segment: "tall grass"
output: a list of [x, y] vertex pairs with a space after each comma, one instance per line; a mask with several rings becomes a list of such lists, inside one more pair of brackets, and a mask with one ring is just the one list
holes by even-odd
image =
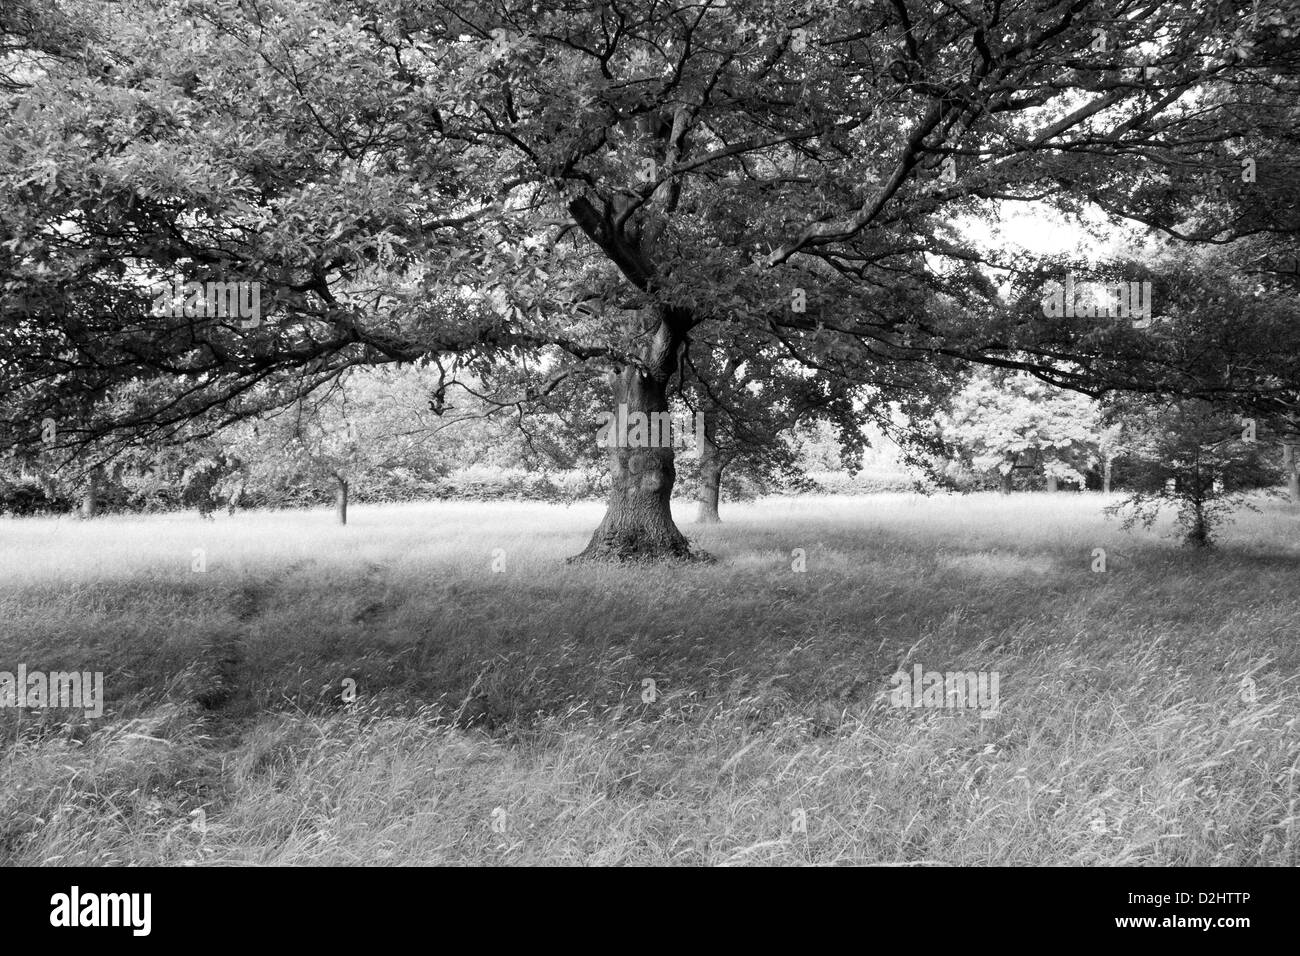
[[[1126, 534], [1101, 517], [1099, 496], [1059, 495], [781, 499], [724, 507], [724, 525], [687, 531], [719, 560], [712, 565], [645, 567], [565, 565], [601, 517], [597, 505], [439, 504], [355, 508], [345, 529], [323, 512], [249, 513], [207, 521], [183, 517], [0, 520], [0, 669], [103, 670], [108, 701], [102, 720], [73, 711], [0, 709], [0, 861], [23, 864], [226, 863], [1297, 864], [1299, 518], [1279, 501], [1240, 521], [1209, 556], [1182, 551], [1164, 532]], [[889, 676], [916, 663], [928, 670], [998, 671], [1001, 701], [996, 715], [889, 706]], [[1107, 571], [1092, 572], [1094, 548], [1107, 550]], [[805, 551], [807, 572], [792, 571], [794, 548]], [[191, 570], [199, 548], [208, 570]]]

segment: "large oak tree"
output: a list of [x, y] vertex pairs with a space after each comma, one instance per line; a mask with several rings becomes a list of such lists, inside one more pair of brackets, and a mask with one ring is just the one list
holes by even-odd
[[[1190, 178], [1252, 156], [1269, 191], [1294, 178], [1283, 147], [1295, 141], [1296, 15], [1283, 4], [1052, 0], [922, 3], [911, 0], [771, 2], [406, 2], [402, 0], [23, 0], [0, 18], [6, 134], [0, 154], [0, 327], [4, 416], [17, 441], [36, 441], [34, 422], [53, 415], [70, 441], [165, 432], [215, 408], [232, 421], [319, 388], [353, 364], [425, 361], [514, 363], [529, 368], [516, 404], [593, 371], [608, 376], [612, 403], [648, 413], [667, 410], [667, 392], [688, 342], [715, 326], [729, 343], [757, 342], [809, 367], [870, 381], [889, 368], [928, 369], [972, 362], [1022, 371], [1093, 395], [1117, 388], [1214, 396], [1279, 413], [1295, 406], [1296, 374], [1279, 367], [1296, 342], [1274, 343], [1274, 360], [1243, 351], [1227, 384], [1197, 363], [1170, 363], [1151, 339], [1125, 321], [1049, 322], [1001, 299], [998, 274], [1025, 290], [1062, 272], [1062, 262], [1007, 257], [959, 228], [962, 217], [991, 215], [1001, 203], [1053, 202], [1068, 211], [1091, 205], [1194, 243], [1265, 237], [1276, 253], [1294, 249], [1295, 205], [1234, 202], [1185, 188]], [[584, 555], [689, 555], [668, 507], [675, 472], [671, 448], [612, 448], [609, 510]], [[259, 282], [266, 312], [255, 326], [208, 315], [159, 315], [143, 285], [180, 274], [189, 282]], [[141, 377], [166, 382], [106, 417], [102, 399]]]

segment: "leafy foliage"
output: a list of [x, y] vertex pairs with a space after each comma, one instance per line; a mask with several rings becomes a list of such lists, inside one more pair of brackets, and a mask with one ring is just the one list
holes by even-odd
[[996, 479], [1008, 490], [1017, 471], [1027, 471], [1032, 477], [1047, 476], [1084, 486], [1086, 472], [1098, 463], [1101, 440], [1098, 423], [1099, 407], [1086, 396], [1067, 392], [1021, 373], [987, 373], [974, 375], [960, 392], [954, 396], [940, 422], [941, 437], [956, 456], [953, 464], [968, 468], [978, 476]]
[[1236, 507], [1259, 510], [1250, 497], [1259, 491], [1273, 492], [1282, 475], [1276, 448], [1257, 432], [1251, 435], [1253, 422], [1246, 423], [1205, 402], [1186, 401], [1171, 404], [1127, 406], [1122, 413], [1123, 430], [1119, 445], [1126, 457], [1126, 478], [1132, 492], [1106, 510], [1112, 514], [1123, 514], [1126, 528], [1138, 523], [1150, 527], [1163, 510], [1173, 509], [1185, 543], [1196, 548], [1210, 546], [1214, 533]]

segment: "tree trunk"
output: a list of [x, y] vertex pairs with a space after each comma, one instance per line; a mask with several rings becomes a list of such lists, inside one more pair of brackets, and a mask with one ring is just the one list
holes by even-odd
[[[673, 447], [627, 447], [625, 442], [610, 442], [611, 484], [607, 512], [585, 549], [571, 560], [622, 560], [652, 558], [708, 558], [694, 552], [671, 518], [670, 499], [675, 477]], [[628, 340], [641, 342], [639, 362], [618, 368], [610, 375], [616, 415], [623, 404], [628, 412], [668, 412], [667, 386], [677, 369], [678, 353], [695, 322], [689, 307], [657, 304], [629, 312]], [[679, 185], [669, 184], [641, 211], [648, 223], [628, 233], [621, 212], [627, 212], [626, 197], [596, 206], [584, 195], [570, 201], [568, 207], [575, 223], [620, 271], [633, 287], [647, 293], [655, 283], [655, 250], [667, 222], [665, 209], [671, 209], [679, 194]], [[686, 126], [686, 108], [682, 104], [669, 116], [648, 113], [640, 119], [647, 132], [663, 140], [665, 166], [677, 163]]]
[[340, 476], [336, 475], [335, 511], [340, 525], [346, 525], [347, 521], [348, 495], [348, 482]]
[[[705, 557], [692, 552], [689, 543], [674, 524], [669, 503], [676, 476], [673, 447], [629, 447], [616, 426], [609, 435], [610, 491], [606, 514], [584, 550], [570, 560], [624, 560]], [[668, 412], [667, 381], [675, 368], [676, 346], [664, 322], [659, 324], [646, 354], [646, 365], [654, 374], [649, 374], [634, 366], [623, 367], [611, 375], [616, 419], [625, 421], [633, 412]]]
[[1013, 489], [1013, 469], [1009, 469], [1001, 476], [1001, 493], [1010, 495]]
[[1056, 475], [1047, 475], [1047, 485], [1046, 489], [1048, 493], [1056, 493], [1058, 490], [1058, 480]]
[[1300, 464], [1295, 453], [1295, 445], [1288, 443], [1283, 446], [1283, 456], [1284, 468], [1287, 478], [1288, 491], [1290, 499], [1293, 504], [1300, 504]]
[[99, 508], [100, 476], [100, 468], [96, 467], [90, 473], [87, 485], [83, 493], [80, 512], [83, 519], [89, 519], [94, 517], [98, 514]]
[[1210, 532], [1202, 501], [1196, 499], [1193, 503], [1193, 520], [1186, 539], [1186, 543], [1195, 548], [1206, 548], [1210, 546]]
[[1112, 459], [1107, 459], [1104, 464], [1103, 477], [1103, 488], [1102, 490], [1104, 494], [1110, 494], [1111, 490], [1112, 474]]
[[703, 445], [701, 449], [700, 476], [697, 523], [704, 524], [714, 524], [720, 522], [719, 510], [720, 482], [725, 463], [718, 448], [710, 435], [710, 430], [705, 427]]

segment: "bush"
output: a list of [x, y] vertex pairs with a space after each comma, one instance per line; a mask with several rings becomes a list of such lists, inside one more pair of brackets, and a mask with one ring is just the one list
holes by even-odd
[[0, 514], [25, 515], [67, 513], [76, 509], [77, 503], [74, 499], [59, 491], [49, 491], [39, 480], [29, 477], [8, 477], [0, 475]]
[[459, 500], [502, 500], [567, 501], [600, 498], [607, 489], [607, 479], [579, 470], [533, 473], [520, 468], [485, 465], [475, 465], [451, 471], [438, 497]]
[[903, 473], [893, 472], [871, 472], [863, 471], [853, 474], [843, 471], [819, 471], [808, 473], [818, 493], [841, 495], [860, 495], [880, 493], [916, 492], [918, 485], [917, 480]]

